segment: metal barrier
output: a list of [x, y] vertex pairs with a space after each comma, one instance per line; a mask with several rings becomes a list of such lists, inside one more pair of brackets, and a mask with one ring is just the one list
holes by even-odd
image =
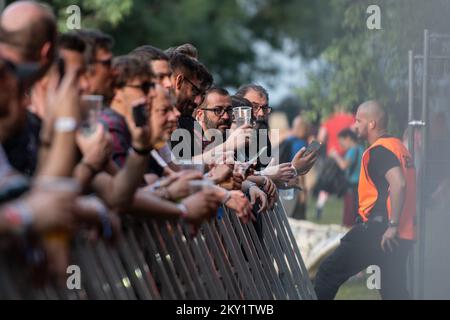
[[408, 99], [409, 149], [414, 157], [418, 174], [417, 199], [418, 215], [417, 219], [418, 239], [411, 265], [410, 285], [416, 299], [450, 299], [450, 281], [441, 281], [448, 271], [448, 266], [450, 262], [450, 254], [448, 250], [450, 235], [447, 230], [450, 220], [448, 213], [448, 203], [450, 192], [448, 188], [441, 197], [433, 197], [434, 193], [443, 180], [450, 178], [448, 171], [450, 164], [450, 116], [449, 105], [450, 97], [448, 88], [450, 84], [450, 35], [432, 33], [424, 29], [423, 53], [409, 51], [409, 86]]
[[20, 265], [13, 264], [11, 257], [0, 254], [0, 299], [147, 299], [151, 300], [166, 299], [256, 300], [265, 299], [316, 299], [309, 277], [291, 230], [282, 204], [278, 201], [273, 210], [258, 215], [255, 223], [243, 224], [233, 212], [222, 208], [223, 214], [217, 220], [204, 224], [196, 235], [192, 236], [186, 225], [173, 222], [127, 218], [123, 221], [124, 237], [113, 246], [100, 239], [94, 245], [82, 234], [78, 235], [73, 248], [73, 264], [80, 266], [82, 286], [81, 290], [71, 290], [48, 284], [37, 289], [29, 284], [29, 273], [24, 264]]

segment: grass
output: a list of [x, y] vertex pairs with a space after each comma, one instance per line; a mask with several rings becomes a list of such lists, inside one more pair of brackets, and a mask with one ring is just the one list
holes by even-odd
[[[369, 290], [366, 286], [367, 275], [351, 279], [342, 285], [336, 297], [336, 300], [379, 300], [380, 298], [379, 293], [375, 290]], [[333, 197], [329, 199], [324, 208], [321, 221], [316, 219], [315, 204], [316, 199], [310, 199], [307, 212], [307, 219], [312, 222], [320, 224], [336, 224], [340, 225], [342, 221], [343, 207], [343, 200]]]

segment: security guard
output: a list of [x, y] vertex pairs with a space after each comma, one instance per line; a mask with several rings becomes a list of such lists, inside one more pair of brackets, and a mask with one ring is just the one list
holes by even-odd
[[341, 285], [349, 278], [371, 265], [377, 265], [380, 269], [380, 292], [383, 299], [409, 299], [407, 288], [407, 260], [415, 235], [414, 221], [416, 210], [416, 191], [415, 170], [410, 154], [399, 139], [389, 136], [386, 129], [388, 120], [386, 112], [382, 105], [376, 101], [368, 101], [359, 106], [357, 114], [355, 127], [359, 137], [368, 141], [370, 146], [363, 155], [358, 191], [359, 205], [359, 212], [358, 222], [341, 240], [340, 246], [321, 264], [315, 282], [315, 289], [319, 299], [333, 299]]

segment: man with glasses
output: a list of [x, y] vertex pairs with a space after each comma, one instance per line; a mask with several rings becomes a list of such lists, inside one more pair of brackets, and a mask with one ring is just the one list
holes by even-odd
[[112, 37], [98, 30], [79, 30], [77, 32], [85, 42], [86, 45], [85, 56], [87, 63], [86, 79], [88, 80], [89, 94], [103, 95], [107, 101], [111, 95], [110, 89], [111, 85], [111, 68], [113, 56], [112, 49], [114, 42]]
[[[268, 104], [269, 102], [269, 97], [268, 93], [265, 88], [261, 86], [253, 84], [248, 84], [240, 87], [236, 93], [235, 96], [246, 99], [252, 104], [253, 118], [255, 121], [255, 129], [258, 130], [264, 129], [268, 131], [268, 119], [271, 109]], [[262, 146], [267, 146], [267, 157], [265, 158], [271, 157], [272, 150], [270, 141], [268, 135], [266, 141], [260, 141], [259, 136], [261, 135], [257, 134], [258, 140], [257, 138], [258, 149], [264, 147]], [[262, 163], [258, 159], [258, 170], [268, 165], [268, 163]]]
[[[178, 128], [187, 130], [191, 136], [191, 141], [188, 142], [191, 148], [191, 156], [194, 155], [194, 143], [191, 142], [194, 140], [194, 126], [195, 120], [193, 117], [193, 113], [196, 108], [201, 105], [204, 99], [205, 92], [213, 84], [213, 78], [206, 68], [199, 62], [186, 55], [178, 53], [174, 53], [171, 57], [170, 63], [172, 71], [171, 82], [177, 101], [176, 107], [181, 114], [178, 123]], [[180, 141], [172, 141], [172, 148], [180, 142]]]
[[149, 108], [148, 96], [155, 91], [154, 85], [151, 78], [151, 72], [149, 65], [135, 58], [128, 56], [122, 56], [114, 59], [112, 68], [115, 75], [112, 88], [113, 94], [110, 105], [111, 107], [104, 110], [101, 115], [101, 122], [106, 125], [111, 135], [113, 142], [113, 159], [120, 168], [124, 165], [129, 150], [132, 148], [139, 154], [149, 153], [151, 150], [143, 150], [138, 146], [133, 146], [131, 136], [129, 129], [129, 123], [134, 123], [132, 112], [133, 107], [138, 101], [142, 101]]
[[213, 79], [211, 75], [205, 67], [199, 62], [183, 54], [176, 53], [172, 55], [170, 62], [172, 70], [171, 82], [177, 99], [177, 107], [183, 117], [189, 117], [193, 120], [192, 115], [194, 111], [203, 101], [206, 90], [212, 85]]
[[205, 132], [210, 129], [216, 129], [220, 131], [224, 136], [227, 129], [231, 128], [232, 116], [232, 109], [231, 98], [227, 90], [220, 88], [211, 88], [208, 92], [204, 102], [197, 110], [196, 115], [196, 119], [200, 124], [202, 128]]
[[154, 75], [155, 82], [164, 88], [168, 89], [172, 88], [172, 84], [170, 78], [172, 73], [169, 62], [169, 58], [161, 49], [154, 47], [150, 45], [144, 45], [136, 48], [129, 54], [143, 60], [150, 64], [152, 71]]

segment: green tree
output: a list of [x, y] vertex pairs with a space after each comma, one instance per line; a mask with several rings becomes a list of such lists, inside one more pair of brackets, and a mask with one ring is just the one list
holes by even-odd
[[[350, 110], [355, 108], [358, 104], [366, 100], [375, 99], [382, 101], [389, 109], [392, 118], [391, 127], [397, 129], [398, 134], [404, 129], [398, 125], [406, 123], [407, 109], [407, 70], [408, 66], [407, 53], [411, 49], [421, 53], [423, 45], [423, 30], [428, 29], [434, 32], [448, 32], [449, 28], [448, 18], [450, 10], [450, 5], [449, 1], [433, 0], [429, 1], [411, 0], [358, 1], [338, 0], [334, 4], [345, 9], [342, 16], [340, 28], [342, 32], [341, 36], [335, 39], [320, 55], [321, 67], [308, 75], [309, 83], [305, 88], [300, 88], [298, 94], [304, 102], [313, 109], [308, 115], [313, 119], [325, 116], [332, 112], [334, 104], [343, 104]], [[366, 25], [367, 14], [366, 9], [371, 4], [377, 4], [381, 8], [382, 30], [369, 30]]]

